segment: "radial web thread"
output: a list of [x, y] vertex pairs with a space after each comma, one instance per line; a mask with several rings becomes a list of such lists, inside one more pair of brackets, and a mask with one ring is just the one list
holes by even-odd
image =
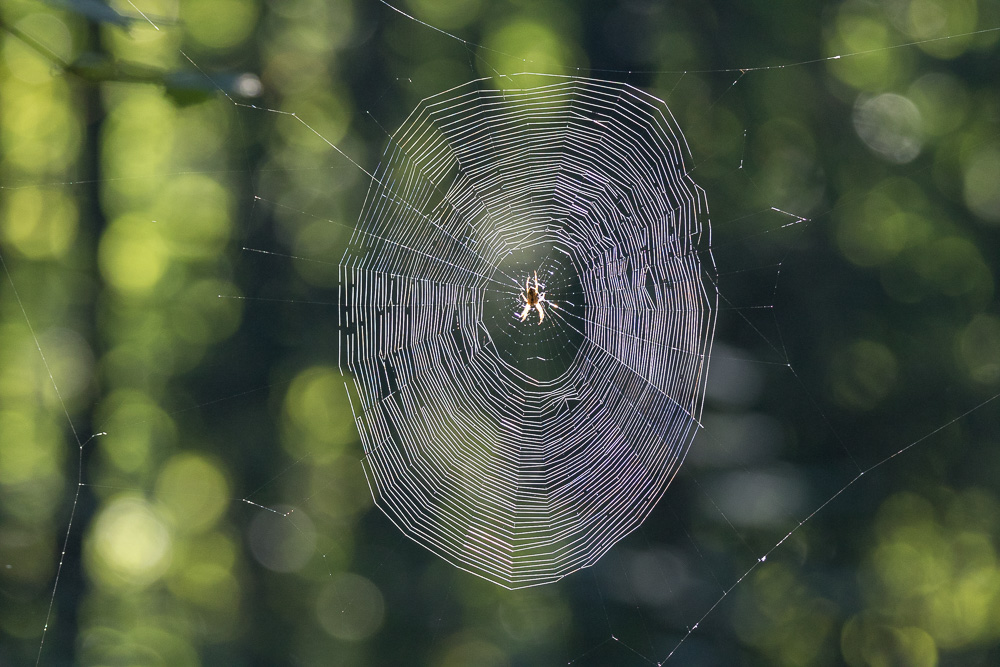
[[[510, 588], [548, 583], [593, 563], [646, 518], [677, 472], [699, 424], [717, 303], [706, 198], [685, 169], [689, 148], [664, 102], [629, 85], [574, 77], [547, 77], [545, 85], [494, 90], [482, 79], [423, 100], [389, 142], [341, 265], [341, 362], [364, 450], [364, 468], [377, 505], [409, 537], [460, 568]], [[526, 280], [537, 273], [545, 316], [521, 320]]]

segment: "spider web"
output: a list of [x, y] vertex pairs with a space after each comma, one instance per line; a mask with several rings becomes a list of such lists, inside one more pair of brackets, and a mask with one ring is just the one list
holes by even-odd
[[[534, 88], [481, 89], [479, 80], [423, 101], [392, 139], [342, 263], [343, 368], [350, 373], [359, 401], [356, 417], [365, 453], [365, 468], [380, 507], [408, 536], [464, 569], [511, 588], [551, 582], [592, 563], [645, 519], [680, 466], [696, 429], [701, 411], [716, 302], [705, 198], [685, 170], [685, 141], [662, 102], [628, 85], [578, 78], [560, 78]], [[522, 281], [537, 274], [548, 304], [545, 322], [520, 321]]]

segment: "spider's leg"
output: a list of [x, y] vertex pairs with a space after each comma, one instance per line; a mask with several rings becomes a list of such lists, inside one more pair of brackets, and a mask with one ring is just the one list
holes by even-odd
[[541, 324], [545, 317], [543, 308], [541, 302], [540, 302], [535, 305], [535, 307], [539, 315], [539, 324]]
[[522, 312], [520, 317], [520, 321], [525, 321], [531, 309], [531, 306], [526, 304]]

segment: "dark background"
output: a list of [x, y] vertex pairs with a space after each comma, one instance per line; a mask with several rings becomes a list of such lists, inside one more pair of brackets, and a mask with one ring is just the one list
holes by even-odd
[[[411, 19], [378, 2], [191, 0], [114, 4], [2, 0], [0, 28], [0, 408], [0, 664], [57, 665], [556, 665], [992, 665], [1000, 660], [999, 472], [1000, 315], [995, 299], [1000, 215], [999, 5], [984, 0], [712, 3], [398, 0]], [[388, 137], [422, 98], [478, 77], [485, 88], [518, 71], [585, 75], [631, 83], [665, 100], [689, 141], [693, 178], [707, 191], [721, 298], [704, 421], [684, 467], [648, 521], [593, 567], [548, 586], [510, 592], [457, 570], [402, 536], [372, 504], [337, 362], [337, 266]]]

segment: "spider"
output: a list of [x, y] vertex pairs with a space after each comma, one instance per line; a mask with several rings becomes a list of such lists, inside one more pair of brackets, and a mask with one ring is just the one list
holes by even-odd
[[532, 308], [538, 311], [539, 318], [539, 323], [544, 322], [545, 314], [542, 304], [547, 303], [554, 308], [557, 304], [545, 301], [545, 293], [540, 293], [537, 272], [534, 272], [534, 285], [530, 285], [531, 278], [526, 278], [525, 289], [521, 296], [525, 304], [520, 316], [520, 321], [524, 322], [527, 318]]

